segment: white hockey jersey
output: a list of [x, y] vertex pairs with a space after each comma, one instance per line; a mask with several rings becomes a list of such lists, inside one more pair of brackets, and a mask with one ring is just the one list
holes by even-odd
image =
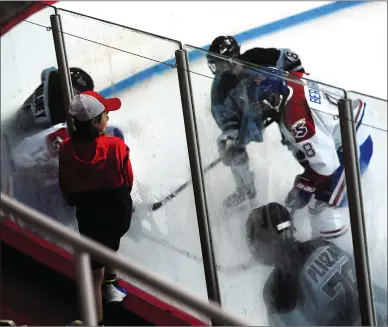
[[[2, 178], [2, 184], [8, 189], [7, 193], [23, 203], [32, 207], [48, 215], [57, 219], [67, 225], [75, 224], [74, 219], [74, 207], [69, 206], [64, 199], [60, 190], [58, 180], [58, 171], [59, 167], [58, 156], [59, 146], [63, 139], [68, 138], [67, 123], [60, 123], [26, 138], [11, 150], [11, 155], [7, 154], [10, 158], [13, 166], [12, 173], [7, 174], [6, 178]], [[107, 135], [114, 135], [124, 139], [124, 135], [121, 130], [114, 126], [108, 125], [106, 132]]]
[[[60, 123], [29, 137], [25, 138], [20, 144], [13, 149], [12, 154], [13, 163], [17, 170], [22, 170], [29, 175], [36, 174], [45, 185], [58, 184], [58, 153], [60, 144], [64, 139], [68, 137], [67, 123]], [[115, 135], [114, 131], [118, 128], [114, 126], [108, 126], [106, 132], [107, 135]], [[123, 134], [120, 129], [120, 134], [123, 135]]]
[[[56, 156], [58, 149], [59, 142], [68, 136], [66, 123], [60, 123], [29, 137], [27, 137], [17, 146], [13, 149], [12, 154], [13, 160], [16, 167], [28, 169], [38, 166], [42, 169], [46, 165], [50, 165], [58, 166], [58, 160]], [[49, 136], [55, 136], [55, 140]]]
[[[334, 95], [328, 93], [320, 86], [316, 83], [304, 80], [299, 85], [297, 81], [304, 77], [305, 78], [312, 79], [310, 75], [299, 73], [292, 73], [291, 76], [295, 77], [295, 82], [286, 81], [291, 92], [287, 100], [284, 110], [280, 127], [283, 134], [290, 143], [292, 152], [302, 151], [308, 161], [309, 165], [306, 172], [310, 180], [317, 184], [323, 183], [339, 168], [340, 164], [337, 152], [342, 150], [342, 144], [338, 112], [337, 100]], [[360, 100], [355, 100], [353, 104], [357, 133], [357, 141], [360, 146], [370, 134], [369, 127], [363, 124], [370, 119], [371, 111], [364, 102]]]

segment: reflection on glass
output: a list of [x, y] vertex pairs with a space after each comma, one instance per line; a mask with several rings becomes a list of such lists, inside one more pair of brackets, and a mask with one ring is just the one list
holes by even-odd
[[[337, 101], [345, 96], [345, 91], [316, 81], [313, 76], [300, 73], [286, 73], [273, 68], [256, 67], [188, 46], [188, 50], [197, 52], [191, 55], [190, 72], [199, 135], [201, 155], [205, 164], [220, 155], [224, 163], [205, 174], [206, 192], [213, 240], [218, 267], [235, 266], [235, 270], [218, 269], [223, 305], [229, 309], [246, 315], [258, 324], [303, 325], [346, 325], [355, 323], [359, 317], [358, 296], [355, 274], [343, 164], [343, 155]], [[354, 100], [354, 113], [361, 156], [361, 173], [365, 173], [372, 155], [372, 143], [369, 131], [361, 126], [363, 121], [367, 121], [370, 114], [364, 101]], [[269, 214], [265, 209], [268, 202], [275, 206]], [[276, 218], [282, 211], [284, 216], [276, 223]], [[262, 313], [268, 309], [268, 316]]]
[[[206, 298], [206, 291], [194, 201], [191, 185], [175, 199], [157, 210], [152, 210], [151, 205], [167, 196], [173, 190], [190, 179], [190, 174], [178, 82], [173, 60], [175, 52], [181, 46], [177, 42], [105, 23], [78, 15], [60, 11], [65, 35], [65, 42], [73, 86], [75, 93], [93, 89], [107, 97], [119, 97], [123, 106], [120, 112], [111, 113], [109, 119], [110, 132], [118, 133], [129, 146], [135, 179], [132, 195], [134, 201], [135, 211], [130, 230], [121, 240], [119, 251], [182, 286]], [[74, 209], [66, 204], [58, 187], [58, 144], [67, 134], [66, 128], [62, 125], [64, 109], [61, 97], [57, 70], [49, 68], [57, 66], [51, 31], [44, 26], [51, 26], [48, 14], [46, 24], [34, 25], [41, 37], [42, 49], [47, 43], [51, 48], [52, 62], [36, 59], [33, 64], [42, 68], [33, 74], [33, 87], [29, 89], [25, 98], [29, 98], [23, 107], [27, 113], [18, 122], [29, 129], [29, 139], [23, 135], [10, 146], [15, 160], [9, 162], [9, 171], [13, 168], [12, 164], [17, 162], [18, 167], [11, 180], [2, 176], [2, 186], [7, 187], [10, 181], [16, 198], [51, 216], [72, 229], [78, 229]], [[9, 80], [18, 73], [14, 71], [3, 78]], [[31, 47], [18, 52], [20, 56], [30, 51]], [[138, 284], [135, 280], [134, 284], [153, 292], [150, 288]], [[2, 137], [1, 141], [8, 144], [7, 139]], [[13, 55], [9, 45], [9, 58]], [[21, 66], [8, 64], [16, 69]], [[58, 240], [50, 239], [54, 243], [58, 244]], [[27, 226], [35, 232], [41, 232]]]
[[[364, 218], [365, 222], [368, 252], [376, 311], [379, 325], [387, 324], [387, 251], [388, 247], [387, 240], [387, 150], [387, 112], [388, 108], [386, 100], [376, 98], [355, 92], [347, 92], [348, 97], [354, 101], [364, 101], [371, 113], [368, 118], [362, 121], [362, 127], [371, 137], [373, 144], [373, 153], [367, 169], [362, 178], [362, 187]], [[360, 152], [360, 160], [362, 163], [362, 152]]]
[[[110, 113], [109, 125], [120, 129], [129, 148], [135, 179], [134, 185], [131, 193], [135, 210], [129, 232], [122, 237], [119, 251], [172, 281], [201, 295], [206, 297], [206, 290], [193, 194], [191, 185], [171, 201], [156, 210], [152, 210], [152, 204], [166, 197], [175, 189], [190, 179], [187, 150], [177, 75], [176, 70], [173, 66], [175, 54], [180, 45], [176, 42], [133, 30], [117, 26], [65, 11], [61, 11], [69, 66], [81, 68], [89, 74], [94, 82], [94, 89], [107, 97], [119, 97], [122, 104], [120, 111]], [[125, 276], [121, 276], [141, 288], [154, 293], [152, 289]]]
[[[62, 205], [59, 190], [50, 184], [54, 176], [43, 169], [43, 165], [50, 160], [42, 154], [41, 147], [46, 145], [39, 132], [57, 123], [53, 96], [49, 96], [49, 89], [58, 88], [59, 84], [58, 78], [56, 84], [52, 82], [56, 64], [56, 58], [50, 21], [50, 17], [55, 11], [51, 8], [45, 8], [17, 25], [1, 38], [2, 45], [1, 76], [2, 80], [7, 82], [1, 85], [2, 150], [2, 189], [22, 202], [47, 214], [62, 214], [57, 209]], [[42, 195], [43, 189], [48, 196]], [[35, 228], [31, 230], [38, 232]], [[50, 207], [55, 209], [50, 211]], [[45, 184], [46, 179], [49, 183]]]

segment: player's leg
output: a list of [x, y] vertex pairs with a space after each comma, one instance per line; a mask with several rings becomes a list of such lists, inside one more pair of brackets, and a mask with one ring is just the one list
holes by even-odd
[[219, 139], [218, 144], [219, 155], [223, 158], [223, 163], [231, 168], [232, 175], [236, 186], [236, 190], [224, 200], [223, 205], [227, 208], [235, 206], [243, 202], [246, 198], [253, 199], [256, 195], [256, 189], [254, 183], [254, 173], [250, 171], [249, 162], [249, 157], [245, 146], [239, 144], [229, 147], [226, 151], [226, 143]]
[[[348, 229], [346, 225], [347, 221], [344, 217], [348, 217], [347, 198], [345, 172], [343, 162], [343, 152], [339, 150], [338, 155], [340, 166], [334, 174], [328, 189], [316, 194], [314, 199], [308, 205], [313, 236], [314, 237], [318, 236], [331, 239], [336, 238], [343, 235]], [[373, 142], [371, 136], [368, 136], [359, 148], [359, 156], [360, 172], [362, 176], [365, 173], [368, 167], [373, 154]]]

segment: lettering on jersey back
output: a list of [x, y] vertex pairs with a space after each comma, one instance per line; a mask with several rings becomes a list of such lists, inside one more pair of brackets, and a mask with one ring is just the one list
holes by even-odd
[[48, 120], [48, 116], [46, 110], [45, 103], [44, 90], [43, 85], [40, 85], [35, 91], [33, 95], [33, 106], [32, 104], [33, 112], [35, 117], [35, 121], [38, 123], [42, 123], [47, 121]]
[[332, 246], [327, 246], [314, 258], [310, 261], [305, 269], [306, 274], [305, 275], [311, 283], [317, 285], [331, 300], [340, 293], [349, 294], [357, 294], [357, 288], [354, 265], [349, 260], [346, 254], [341, 251], [338, 247]]
[[315, 284], [319, 283], [322, 279], [339, 260], [345, 256], [342, 252], [341, 254], [339, 249], [332, 247], [326, 247], [324, 251], [317, 256], [309, 265], [306, 270], [306, 271], [310, 278]]
[[320, 91], [318, 86], [316, 83], [309, 81], [307, 81], [307, 82], [309, 97], [310, 102], [321, 104], [321, 91]]

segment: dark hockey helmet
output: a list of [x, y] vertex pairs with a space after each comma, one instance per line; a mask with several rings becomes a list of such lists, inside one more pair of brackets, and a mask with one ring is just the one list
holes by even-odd
[[[236, 40], [231, 36], [219, 36], [214, 39], [209, 48], [209, 52], [226, 56], [233, 58], [237, 58], [240, 53], [240, 46]], [[207, 57], [208, 65], [211, 71], [215, 74], [217, 69], [218, 63], [223, 62], [222, 60], [208, 53]]]
[[265, 103], [273, 107], [277, 107], [281, 96], [283, 98], [289, 94], [289, 90], [285, 81], [281, 76], [281, 72], [275, 69], [269, 68], [256, 74], [249, 79], [247, 87], [248, 93], [248, 97], [251, 101], [261, 103]]
[[276, 265], [279, 258], [278, 254], [283, 245], [295, 241], [294, 235], [295, 229], [291, 221], [291, 217], [289, 211], [283, 206], [276, 202], [272, 202], [251, 211], [246, 224], [246, 237], [249, 250], [256, 260], [265, 265]]
[[278, 120], [280, 116], [281, 110], [284, 106], [289, 95], [290, 91], [280, 71], [273, 68], [269, 68], [259, 73], [256, 74], [249, 79], [247, 83], [247, 94], [251, 107], [261, 111], [263, 119], [264, 120], [269, 117], [273, 119]]
[[93, 80], [90, 75], [83, 70], [79, 68], [75, 67], [71, 67], [70, 69], [70, 73], [72, 85], [77, 91], [82, 92], [94, 90], [94, 84]]

